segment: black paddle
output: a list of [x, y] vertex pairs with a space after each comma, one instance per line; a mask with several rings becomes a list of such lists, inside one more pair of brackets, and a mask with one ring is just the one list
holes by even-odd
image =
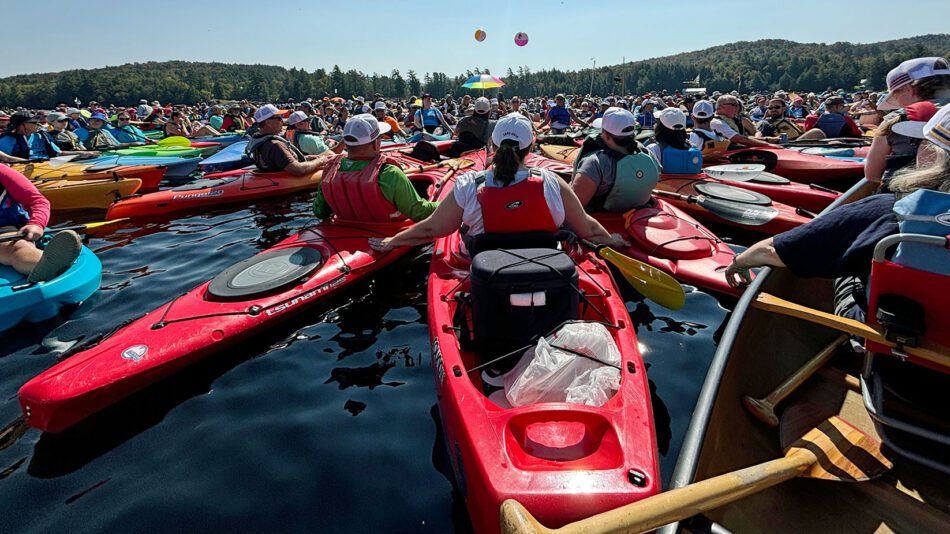
[[766, 224], [779, 215], [779, 211], [772, 207], [707, 197], [703, 195], [687, 195], [654, 189], [652, 193], [662, 196], [673, 198], [695, 204], [724, 219], [741, 225], [752, 226], [758, 226]]

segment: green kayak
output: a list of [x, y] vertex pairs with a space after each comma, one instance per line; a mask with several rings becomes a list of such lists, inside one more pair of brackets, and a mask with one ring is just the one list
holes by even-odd
[[147, 146], [134, 147], [117, 150], [111, 153], [128, 156], [172, 156], [181, 157], [202, 156], [206, 149], [202, 148], [183, 147], [175, 146], [165, 146], [145, 145]]

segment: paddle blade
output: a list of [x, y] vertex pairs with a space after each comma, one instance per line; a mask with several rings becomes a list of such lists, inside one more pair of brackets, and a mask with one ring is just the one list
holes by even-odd
[[160, 146], [170, 146], [189, 147], [191, 146], [191, 142], [188, 138], [181, 136], [172, 136], [159, 140], [157, 144]]
[[85, 224], [85, 229], [92, 229], [104, 226], [118, 223], [123, 222], [129, 220], [129, 218], [120, 218], [112, 220]]
[[696, 203], [719, 217], [738, 224], [750, 226], [758, 226], [766, 224], [776, 218], [779, 214], [778, 210], [772, 207], [712, 198], [704, 196], [699, 196]]
[[650, 265], [624, 255], [608, 247], [604, 247], [598, 251], [598, 255], [608, 261], [616, 267], [627, 282], [645, 297], [668, 309], [675, 310], [681, 309], [685, 303], [685, 293], [681, 285], [670, 275]]
[[[881, 442], [856, 428], [836, 415], [831, 415], [786, 448], [786, 455], [790, 455], [796, 450], [806, 450], [817, 456], [818, 460], [800, 475], [804, 477], [835, 481], [857, 482], [869, 480], [882, 475], [893, 467], [893, 463], [883, 455]], [[808, 426], [808, 422], [820, 417], [823, 411], [820, 407], [807, 402], [799, 402], [784, 411], [780, 431], [783, 443], [787, 441], [790, 433], [794, 433], [794, 429]]]

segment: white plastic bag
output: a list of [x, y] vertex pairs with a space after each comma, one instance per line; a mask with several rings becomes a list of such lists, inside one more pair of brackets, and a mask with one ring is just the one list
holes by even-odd
[[[563, 327], [547, 339], [540, 339], [536, 347], [528, 350], [516, 366], [504, 376], [505, 394], [512, 407], [544, 402], [568, 402], [598, 406], [607, 402], [620, 387], [620, 371], [613, 366], [620, 366], [621, 356], [617, 347], [606, 328], [598, 323], [571, 323]], [[604, 363], [599, 362], [555, 347], [562, 347], [591, 357]]]

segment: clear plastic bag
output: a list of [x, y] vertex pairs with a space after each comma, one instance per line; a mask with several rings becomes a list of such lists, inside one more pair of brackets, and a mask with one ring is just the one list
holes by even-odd
[[[620, 387], [620, 372], [618, 368], [621, 362], [621, 354], [606, 328], [598, 323], [570, 323], [547, 338], [541, 339], [533, 349], [528, 349], [517, 365], [504, 376], [505, 393], [508, 400], [513, 407], [545, 402], [567, 402], [598, 406], [607, 402]], [[584, 354], [591, 358], [579, 356], [573, 352]]]

